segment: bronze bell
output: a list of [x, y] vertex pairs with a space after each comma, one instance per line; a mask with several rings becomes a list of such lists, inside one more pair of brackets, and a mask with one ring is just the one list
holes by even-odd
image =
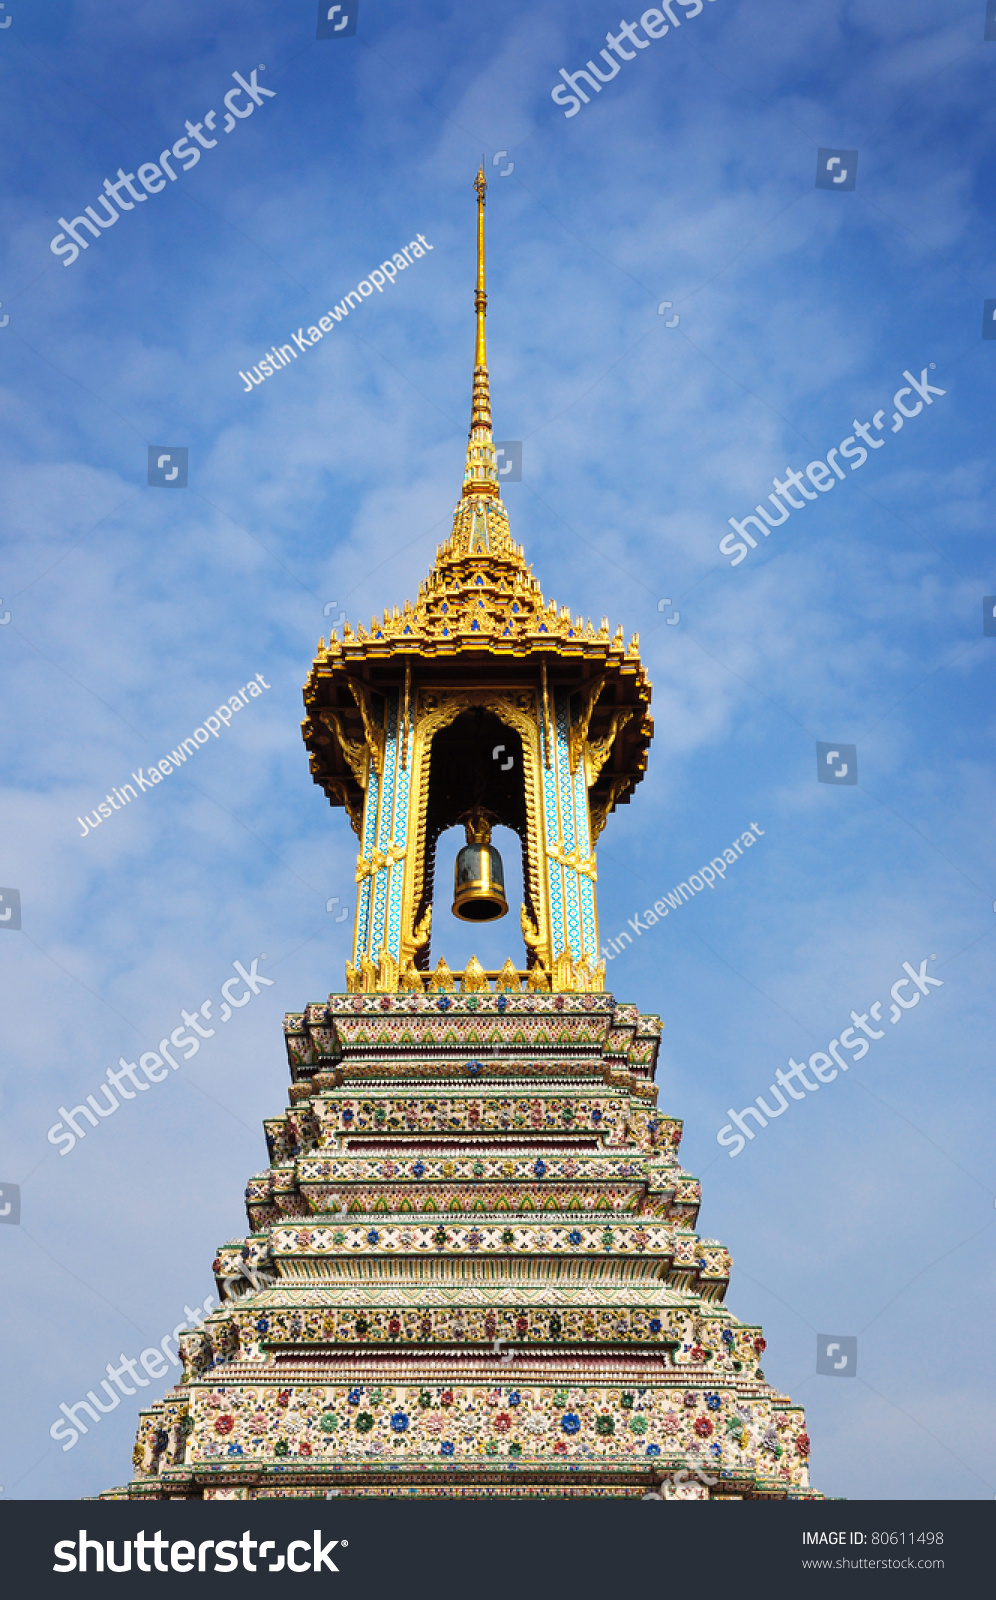
[[476, 808], [465, 822], [467, 842], [456, 858], [453, 914], [463, 920], [483, 922], [497, 919], [507, 914], [508, 908], [505, 896], [503, 866], [500, 853], [490, 842], [491, 826], [483, 812]]

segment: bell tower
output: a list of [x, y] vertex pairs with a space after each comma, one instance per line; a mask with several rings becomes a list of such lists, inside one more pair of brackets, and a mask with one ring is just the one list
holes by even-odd
[[[313, 775], [333, 805], [344, 806], [359, 840], [354, 954], [346, 969], [349, 992], [392, 994], [400, 991], [603, 992], [606, 965], [599, 959], [595, 846], [611, 810], [628, 800], [644, 773], [651, 736], [650, 689], [634, 636], [629, 644], [602, 619], [599, 629], [544, 595], [511, 534], [496, 467], [486, 343], [485, 213], [486, 179], [477, 173], [476, 329], [470, 424], [463, 486], [449, 536], [415, 598], [371, 621], [321, 642], [303, 693], [308, 714], [301, 724]], [[457, 861], [453, 912], [467, 921], [488, 921], [505, 914], [503, 863], [489, 836], [498, 823], [517, 834], [522, 850], [523, 900], [504, 966], [488, 973], [473, 956], [461, 972], [449, 969], [444, 948], [434, 948], [431, 921], [436, 872], [454, 870], [436, 859], [439, 836], [455, 824], [465, 825], [467, 842]]]
[[[348, 815], [358, 837], [356, 939], [347, 987], [284, 1017], [289, 1083], [286, 1109], [266, 1120], [267, 1164], [245, 1186], [248, 1233], [219, 1244], [213, 1263], [219, 1305], [178, 1339], [183, 1378], [141, 1412], [130, 1481], [107, 1498], [235, 1500], [320, 1497], [517, 1498], [811, 1499], [803, 1411], [764, 1378], [762, 1329], [739, 1321], [724, 1304], [732, 1261], [721, 1241], [696, 1233], [701, 1184], [680, 1162], [681, 1121], [656, 1101], [661, 1019], [606, 992], [598, 954], [595, 845], [608, 816], [642, 778], [652, 729], [638, 648], [546, 601], [511, 536], [496, 472], [485, 343], [484, 174], [479, 174], [476, 348], [466, 474], [451, 533], [415, 600], [320, 647], [304, 690], [313, 777]], [[443, 830], [463, 824], [452, 902], [459, 917], [509, 930], [509, 954], [497, 972], [472, 959], [458, 972], [430, 945], [434, 877]], [[491, 829], [500, 823], [521, 841], [524, 892], [516, 927]]]

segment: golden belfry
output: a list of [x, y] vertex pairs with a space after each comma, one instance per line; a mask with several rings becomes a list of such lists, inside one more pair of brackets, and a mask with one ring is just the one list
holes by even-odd
[[[634, 636], [626, 646], [621, 626], [611, 637], [606, 618], [599, 627], [545, 597], [510, 532], [496, 468], [487, 362], [484, 218], [486, 183], [483, 168], [477, 175], [476, 333], [470, 426], [463, 486], [451, 530], [416, 598], [372, 621], [321, 642], [303, 694], [307, 711], [302, 727], [313, 775], [333, 804], [344, 806], [359, 840], [354, 954], [346, 973], [349, 992], [391, 994], [402, 990], [603, 991], [605, 966], [598, 953], [595, 843], [611, 811], [628, 800], [644, 773], [653, 726], [649, 713], [650, 689]], [[502, 862], [489, 831], [498, 824], [518, 835], [522, 853], [521, 944], [498, 971], [487, 973], [473, 957], [463, 971], [452, 971], [441, 952], [433, 968], [430, 951], [437, 844], [443, 832], [463, 823], [468, 841], [458, 854], [453, 913], [464, 921], [493, 921], [507, 913]]]

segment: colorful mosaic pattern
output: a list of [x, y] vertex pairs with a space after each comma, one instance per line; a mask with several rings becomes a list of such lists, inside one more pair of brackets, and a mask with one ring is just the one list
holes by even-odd
[[556, 852], [545, 857], [550, 897], [553, 954], [567, 951], [575, 964], [585, 958], [597, 966], [598, 946], [594, 878], [594, 860], [591, 838], [588, 791], [583, 762], [572, 775], [570, 764], [570, 692], [558, 689], [553, 695], [554, 729], [551, 765], [542, 772], [546, 847]]
[[[565, 853], [572, 853], [576, 846], [571, 776], [568, 756], [569, 734], [569, 695], [562, 690], [555, 693], [555, 735], [554, 750], [559, 820], [558, 839], [562, 840], [562, 848]], [[584, 954], [580, 915], [580, 902], [577, 870], [564, 866], [557, 867], [551, 862], [551, 874], [559, 870], [563, 884], [565, 943], [562, 947], [555, 946], [555, 953], [566, 947], [574, 961], [580, 961]]]
[[[591, 836], [588, 793], [583, 761], [572, 778], [573, 809], [575, 830], [575, 846], [579, 857], [585, 860], [593, 860], [594, 854]], [[589, 874], [579, 874], [577, 879], [580, 898], [581, 925], [583, 935], [584, 955], [597, 966], [599, 955], [594, 879]]]
[[[376, 842], [379, 805], [380, 785], [376, 771], [371, 763], [364, 805], [361, 838], [361, 852], [363, 857], [370, 859]], [[369, 876], [361, 880], [357, 885], [355, 948], [357, 962], [362, 953], [368, 950], [372, 908], [374, 897], [375, 877]]]
[[[401, 725], [402, 719], [398, 706], [399, 696], [395, 694], [386, 718], [387, 744], [392, 766], [394, 794], [393, 802], [394, 816], [388, 839], [404, 847], [408, 838], [413, 731], [414, 721], [412, 711], [409, 707], [407, 737]], [[401, 857], [391, 865], [387, 903], [387, 925], [385, 946], [395, 960], [400, 960], [405, 860]], [[402, 765], [402, 746], [406, 762]]]
[[[565, 932], [565, 898], [563, 869], [557, 861], [546, 855], [550, 901], [551, 947], [556, 954], [567, 947], [567, 936]], [[547, 847], [559, 840], [561, 832], [558, 802], [558, 764], [552, 761], [548, 767], [544, 764], [542, 776], [545, 836]]]
[[808, 1442], [802, 1412], [764, 1379], [761, 1329], [739, 1322], [723, 1305], [732, 1263], [723, 1244], [696, 1234], [699, 1183], [680, 1167], [681, 1123], [658, 1109], [653, 1085], [661, 1023], [606, 995], [434, 996], [335, 995], [285, 1019], [291, 1082], [289, 1107], [265, 1123], [271, 1163], [246, 1188], [251, 1233], [220, 1247], [213, 1264], [221, 1304], [200, 1327], [180, 1334], [183, 1381], [141, 1415], [131, 1483], [108, 1497], [214, 1499], [402, 1494], [430, 1497], [615, 1497], [808, 1498]]
[[[404, 845], [404, 836], [397, 838], [394, 832], [395, 820], [395, 782], [398, 759], [398, 733], [397, 696], [389, 694], [385, 696], [385, 721], [386, 737], [383, 767], [383, 778], [380, 790], [376, 836], [376, 848], [382, 852], [395, 842]], [[373, 874], [374, 887], [370, 947], [371, 956], [374, 960], [386, 943], [387, 904], [389, 869], [383, 868]]]

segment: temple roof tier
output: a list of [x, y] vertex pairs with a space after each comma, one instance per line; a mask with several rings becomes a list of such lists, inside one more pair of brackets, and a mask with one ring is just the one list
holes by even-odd
[[485, 330], [484, 200], [487, 186], [482, 169], [477, 178], [478, 228], [475, 349], [470, 422], [463, 484], [449, 538], [438, 548], [434, 565], [420, 585], [416, 599], [393, 605], [369, 625], [344, 623], [341, 638], [334, 629], [327, 644], [322, 637], [303, 693], [308, 715], [301, 724], [313, 775], [333, 805], [344, 805], [358, 834], [370, 760], [379, 774], [383, 751], [382, 707], [375, 697], [397, 690], [409, 695], [421, 685], [519, 685], [543, 696], [547, 716], [556, 691], [568, 691], [571, 701], [572, 771], [582, 756], [598, 770], [587, 772], [595, 837], [616, 805], [627, 803], [644, 773], [654, 726], [649, 714], [651, 687], [639, 656], [638, 635], [626, 642], [621, 625], [611, 634], [607, 617], [598, 625], [544, 595], [510, 529], [495, 456]]

